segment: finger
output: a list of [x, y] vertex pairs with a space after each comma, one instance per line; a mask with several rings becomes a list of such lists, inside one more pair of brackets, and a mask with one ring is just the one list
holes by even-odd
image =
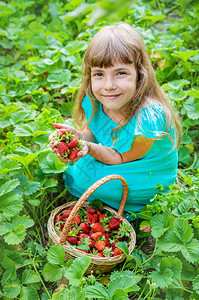
[[61, 155], [57, 154], [56, 154], [59, 159], [61, 162], [66, 163], [67, 161], [67, 159], [63, 158]]
[[79, 158], [84, 157], [87, 155], [87, 150], [82, 150], [80, 151], [79, 151], [77, 155]]
[[53, 150], [55, 147], [53, 143], [50, 143], [49, 145]]
[[64, 125], [62, 124], [53, 123], [52, 126], [57, 129], [65, 128], [64, 127]]

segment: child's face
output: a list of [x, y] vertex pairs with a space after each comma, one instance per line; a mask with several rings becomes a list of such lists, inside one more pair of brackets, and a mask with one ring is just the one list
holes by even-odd
[[132, 98], [136, 90], [137, 78], [137, 73], [135, 69], [134, 64], [116, 63], [112, 67], [104, 68], [95, 67], [91, 68], [91, 78], [92, 90], [96, 98], [103, 104], [103, 108], [107, 111], [111, 112], [112, 111], [121, 115], [121, 110]]

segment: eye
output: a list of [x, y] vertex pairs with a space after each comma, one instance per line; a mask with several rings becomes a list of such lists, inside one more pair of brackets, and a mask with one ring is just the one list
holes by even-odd
[[116, 74], [120, 76], [128, 74], [124, 71], [120, 71]]
[[103, 74], [99, 72], [97, 72], [92, 75], [95, 77], [99, 77], [103, 76]]

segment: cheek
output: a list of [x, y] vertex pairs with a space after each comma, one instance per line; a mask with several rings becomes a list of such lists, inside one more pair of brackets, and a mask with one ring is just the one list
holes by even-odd
[[94, 93], [98, 91], [99, 89], [99, 85], [96, 81], [92, 81], [91, 84], [92, 90]]

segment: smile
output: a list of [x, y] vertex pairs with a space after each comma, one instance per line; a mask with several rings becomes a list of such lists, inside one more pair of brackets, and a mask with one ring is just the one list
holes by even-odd
[[102, 96], [108, 99], [112, 99], [110, 100], [115, 99], [121, 95], [122, 94], [119, 94], [115, 95], [104, 95]]

